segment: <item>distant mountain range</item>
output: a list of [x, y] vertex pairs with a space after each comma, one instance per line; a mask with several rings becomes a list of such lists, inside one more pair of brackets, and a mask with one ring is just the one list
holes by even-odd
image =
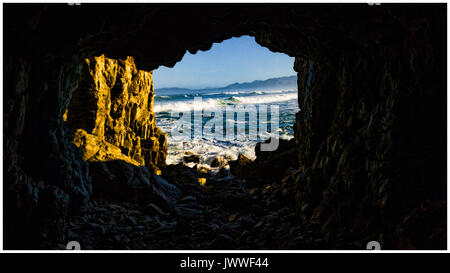
[[191, 92], [198, 92], [198, 93], [214, 91], [229, 91], [252, 90], [259, 90], [263, 91], [266, 90], [289, 89], [297, 89], [297, 75], [282, 77], [272, 78], [265, 80], [257, 80], [250, 82], [239, 83], [235, 83], [228, 85], [224, 87], [212, 88], [197, 89], [179, 88], [175, 87], [169, 88], [163, 88], [155, 89], [155, 93], [160, 94], [183, 94]]

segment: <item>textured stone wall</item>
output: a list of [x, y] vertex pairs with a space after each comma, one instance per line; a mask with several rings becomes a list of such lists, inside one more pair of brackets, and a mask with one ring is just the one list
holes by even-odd
[[419, 207], [430, 215], [428, 219], [415, 215], [415, 222], [434, 222], [445, 226], [445, 194], [446, 182], [443, 175], [445, 161], [442, 152], [445, 143], [444, 126], [445, 107], [440, 100], [445, 92], [443, 86], [438, 87], [444, 77], [439, 51], [440, 45], [432, 32], [439, 32], [438, 28], [430, 30], [426, 24], [415, 24], [412, 34], [403, 32], [402, 47], [386, 44], [380, 44], [372, 50], [360, 49], [319, 61], [296, 57], [295, 68], [298, 72], [299, 105], [302, 110], [297, 114], [296, 126], [296, 137], [299, 148], [300, 173], [293, 178], [296, 192], [297, 208], [302, 219], [319, 225], [324, 232], [335, 230], [338, 226], [348, 226], [359, 232], [378, 234], [374, 238], [388, 248], [444, 246], [444, 242], [434, 239], [447, 232], [442, 227], [410, 237], [409, 230], [418, 228], [417, 223], [411, 229], [407, 223], [411, 213]]
[[148, 167], [153, 170], [159, 171], [158, 166], [164, 165], [167, 150], [166, 145], [166, 134], [156, 127], [155, 116], [153, 112], [153, 85], [152, 72], [148, 72], [137, 69], [132, 57], [122, 60], [109, 59], [102, 55], [85, 59], [78, 89], [74, 92], [68, 108], [64, 115], [68, 127], [72, 129], [74, 134], [73, 143], [82, 151], [83, 159], [92, 162], [100, 161], [123, 160], [131, 164]]

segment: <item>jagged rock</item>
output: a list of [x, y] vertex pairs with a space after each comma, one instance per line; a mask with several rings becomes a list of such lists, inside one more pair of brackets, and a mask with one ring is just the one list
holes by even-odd
[[122, 153], [122, 150], [118, 147], [109, 143], [95, 135], [89, 134], [83, 129], [77, 129], [74, 135], [73, 142], [82, 152], [84, 160], [92, 162], [98, 162], [116, 160], [122, 160], [128, 163], [135, 165], [140, 165], [141, 163], [136, 161]]
[[154, 101], [152, 72], [148, 72], [137, 69], [132, 56], [122, 60], [109, 59], [102, 55], [98, 57], [87, 58], [84, 63], [78, 89], [74, 92], [68, 108], [63, 117], [69, 127], [75, 131], [73, 143], [82, 151], [84, 159], [89, 161], [124, 160], [131, 164], [148, 167], [152, 170], [165, 164], [166, 152], [166, 134], [156, 127], [155, 116], [153, 112], [153, 105]]
[[157, 202], [164, 207], [172, 207], [179, 195], [179, 190], [161, 178], [150, 174], [146, 168], [160, 175], [159, 166], [165, 166], [166, 148], [166, 135], [157, 128], [153, 111], [153, 88], [152, 73], [139, 70], [135, 66], [133, 58], [129, 57], [124, 60], [110, 59], [102, 56], [85, 59], [78, 89], [74, 93], [68, 108], [63, 117], [67, 124], [73, 131], [73, 143], [81, 150], [83, 159], [91, 163], [89, 167], [94, 189], [93, 194], [97, 197], [126, 201], [132, 200], [140, 202]]

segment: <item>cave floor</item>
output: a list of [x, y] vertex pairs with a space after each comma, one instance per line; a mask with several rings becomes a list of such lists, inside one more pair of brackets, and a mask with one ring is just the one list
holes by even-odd
[[[184, 194], [175, 208], [163, 210], [154, 204], [141, 205], [133, 202], [122, 202], [102, 200], [93, 201], [87, 214], [81, 217], [72, 217], [65, 222], [65, 241], [79, 241], [82, 249], [89, 250], [164, 250], [241, 249], [245, 250], [290, 249], [363, 249], [362, 240], [350, 230], [342, 229], [326, 234], [321, 233], [319, 227], [299, 221], [293, 206], [280, 199], [273, 198], [273, 192], [279, 190], [280, 183], [276, 183], [259, 188], [246, 189], [241, 180], [229, 177], [224, 179], [208, 180], [207, 185], [201, 186], [197, 183], [185, 182], [182, 186]], [[65, 248], [65, 244], [59, 244], [59, 248]]]

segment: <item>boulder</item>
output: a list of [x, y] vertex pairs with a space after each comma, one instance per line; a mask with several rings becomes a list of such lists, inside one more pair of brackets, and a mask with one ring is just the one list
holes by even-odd
[[93, 189], [93, 193], [94, 197], [108, 200], [127, 201], [134, 201], [143, 204], [152, 202], [163, 208], [169, 208], [174, 206], [181, 195], [181, 192], [178, 187], [168, 182], [163, 178], [153, 173], [147, 168], [134, 165], [121, 160], [114, 160], [103, 162], [92, 162], [90, 165], [90, 173], [92, 177]]
[[186, 163], [199, 163], [200, 161], [200, 156], [196, 154], [187, 154], [187, 155], [183, 157], [183, 161]]
[[246, 169], [250, 164], [252, 161], [242, 154], [239, 154], [238, 159], [234, 161], [230, 161], [229, 163], [231, 171], [232, 174], [238, 177], [247, 177], [246, 170]]
[[[260, 151], [260, 143], [257, 144], [255, 148], [256, 159], [252, 161], [243, 155], [240, 154], [237, 160], [229, 162], [231, 173], [240, 178], [246, 180], [247, 186], [252, 187], [260, 187], [266, 184], [278, 183], [292, 170], [298, 169], [297, 152], [297, 146], [294, 139], [289, 141], [280, 139], [278, 149], [274, 151], [268, 152]], [[270, 140], [264, 141], [269, 143]]]
[[228, 163], [228, 161], [222, 156], [216, 156], [218, 157], [214, 157], [211, 161], [209, 165], [212, 167], [225, 167]]

